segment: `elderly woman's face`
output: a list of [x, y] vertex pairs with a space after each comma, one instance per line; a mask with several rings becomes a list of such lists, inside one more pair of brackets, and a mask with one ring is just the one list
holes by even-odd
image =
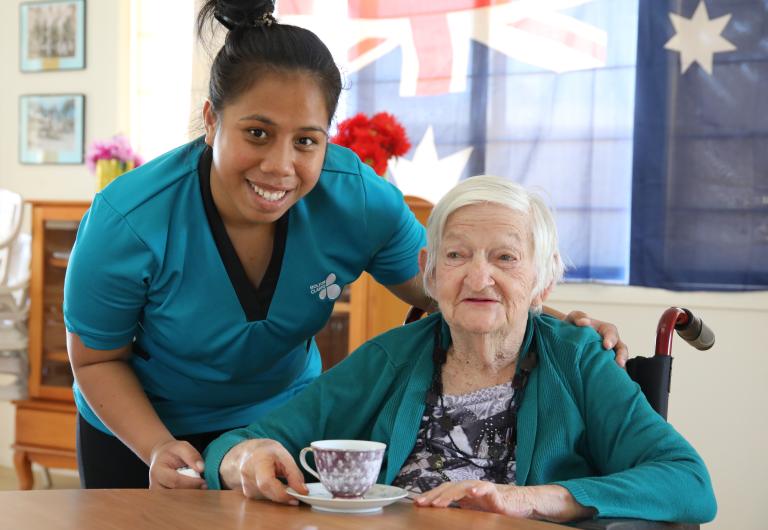
[[460, 208], [449, 216], [436, 259], [435, 274], [431, 281], [431, 289], [446, 320], [453, 330], [475, 333], [511, 332], [525, 329], [528, 311], [533, 303], [541, 304], [540, 298], [531, 296], [536, 280], [531, 229], [527, 215], [496, 204], [478, 204]]

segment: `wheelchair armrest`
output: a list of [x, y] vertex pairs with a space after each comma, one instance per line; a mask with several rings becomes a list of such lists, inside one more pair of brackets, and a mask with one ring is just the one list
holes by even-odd
[[568, 524], [568, 526], [584, 530], [699, 530], [699, 524], [661, 522], [636, 519], [614, 518], [606, 518], [602, 519], [592, 519]]

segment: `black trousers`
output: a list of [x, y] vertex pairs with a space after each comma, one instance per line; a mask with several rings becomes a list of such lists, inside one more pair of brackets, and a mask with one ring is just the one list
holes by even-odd
[[[116, 437], [106, 434], [92, 426], [78, 414], [76, 442], [77, 456], [81, 487], [85, 489], [144, 489], [149, 487], [149, 467]], [[178, 436], [177, 439], [187, 441], [202, 454], [207, 445], [226, 431], [210, 432]]]

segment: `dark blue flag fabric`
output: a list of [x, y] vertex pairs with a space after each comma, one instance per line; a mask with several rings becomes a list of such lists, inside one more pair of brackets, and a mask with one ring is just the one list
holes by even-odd
[[739, 290], [768, 288], [768, 0], [640, 0], [635, 129], [630, 280], [631, 284], [678, 289]]
[[765, 0], [710, 1], [694, 16], [699, 2], [651, 0], [279, 0], [278, 20], [311, 28], [329, 45], [344, 73], [347, 85], [337, 117], [343, 118], [358, 113], [390, 112], [404, 125], [413, 146], [408, 154], [390, 162], [388, 176], [404, 193], [436, 201], [459, 180], [477, 174], [496, 174], [539, 190], [556, 211], [563, 255], [570, 266], [566, 279], [681, 288], [766, 286], [766, 167], [765, 124], [768, 119], [766, 77]]

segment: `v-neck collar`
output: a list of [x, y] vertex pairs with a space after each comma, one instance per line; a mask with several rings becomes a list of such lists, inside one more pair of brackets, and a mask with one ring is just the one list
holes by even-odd
[[289, 211], [276, 221], [271, 259], [260, 284], [257, 288], [250, 281], [229, 237], [220, 214], [213, 200], [210, 183], [212, 159], [212, 149], [207, 145], [200, 157], [198, 168], [200, 187], [205, 213], [220, 257], [248, 322], [257, 321], [266, 319], [278, 282], [285, 250], [288, 230]]

